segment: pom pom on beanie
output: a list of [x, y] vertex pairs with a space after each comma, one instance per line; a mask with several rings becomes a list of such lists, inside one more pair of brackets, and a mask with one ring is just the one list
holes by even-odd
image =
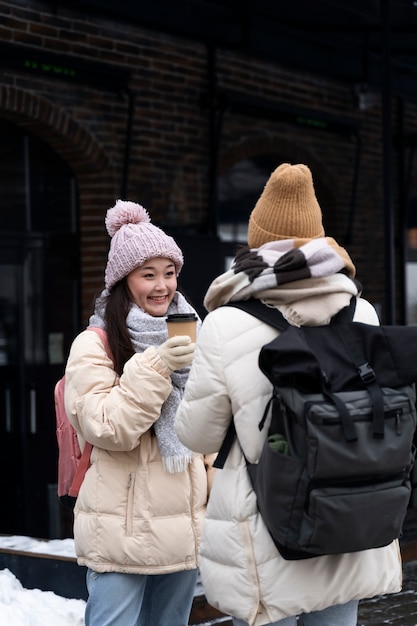
[[150, 223], [150, 218], [148, 212], [140, 205], [134, 202], [118, 200], [115, 206], [107, 211], [105, 222], [108, 233], [112, 238], [120, 228], [126, 224]]
[[250, 216], [248, 228], [248, 244], [250, 248], [257, 248], [266, 243], [272, 241], [287, 239], [298, 240], [298, 244], [317, 238], [325, 236], [322, 220], [322, 213], [315, 194], [311, 171], [306, 165], [301, 164], [293, 165], [284, 162], [272, 173]]
[[134, 202], [117, 200], [115, 206], [107, 211], [105, 222], [108, 233], [111, 239], [107, 265], [105, 271], [105, 285], [108, 290], [133, 270], [149, 259], [157, 257], [167, 258], [173, 261], [178, 275], [181, 270], [184, 261], [182, 252], [172, 237], [165, 234], [163, 230], [152, 224], [148, 213], [144, 207]]

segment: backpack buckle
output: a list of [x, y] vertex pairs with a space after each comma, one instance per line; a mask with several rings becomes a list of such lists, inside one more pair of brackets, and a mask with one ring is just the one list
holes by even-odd
[[376, 380], [376, 376], [374, 371], [370, 365], [368, 364], [370, 363], [364, 363], [358, 367], [358, 371], [361, 378], [363, 382], [367, 385]]

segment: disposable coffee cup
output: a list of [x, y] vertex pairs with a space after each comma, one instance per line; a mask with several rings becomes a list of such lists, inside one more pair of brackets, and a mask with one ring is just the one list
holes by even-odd
[[168, 338], [181, 335], [189, 335], [193, 343], [196, 341], [196, 334], [197, 318], [195, 314], [171, 314], [167, 316], [166, 320], [168, 332]]

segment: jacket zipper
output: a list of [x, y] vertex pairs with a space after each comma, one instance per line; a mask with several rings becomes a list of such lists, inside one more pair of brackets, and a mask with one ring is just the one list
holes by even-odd
[[133, 506], [133, 491], [134, 493], [133, 484], [133, 478], [131, 472], [128, 477], [127, 490], [127, 498], [126, 521], [126, 534], [130, 537], [132, 534], [132, 528]]

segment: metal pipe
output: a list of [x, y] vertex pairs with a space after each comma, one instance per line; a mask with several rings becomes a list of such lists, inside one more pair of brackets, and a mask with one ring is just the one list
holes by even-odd
[[352, 242], [353, 236], [352, 238], [354, 223], [354, 219], [356, 211], [356, 202], [358, 185], [360, 164], [360, 160], [362, 148], [362, 141], [359, 132], [355, 134], [356, 142], [355, 160], [352, 187], [350, 207], [347, 230], [345, 237], [345, 243], [348, 247]]
[[395, 255], [394, 244], [395, 238], [391, 180], [392, 172], [391, 166], [392, 142], [391, 77], [391, 52], [390, 29], [390, 0], [381, 0], [381, 29], [382, 51], [382, 110], [383, 170], [383, 200], [384, 216], [385, 266], [385, 299], [384, 316], [386, 324], [395, 324], [396, 299], [395, 290]]
[[125, 92], [128, 98], [128, 111], [126, 131], [125, 148], [123, 168], [121, 190], [121, 198], [126, 200], [128, 192], [128, 187], [129, 171], [132, 137], [132, 132], [134, 112], [134, 96], [132, 91], [126, 87]]

